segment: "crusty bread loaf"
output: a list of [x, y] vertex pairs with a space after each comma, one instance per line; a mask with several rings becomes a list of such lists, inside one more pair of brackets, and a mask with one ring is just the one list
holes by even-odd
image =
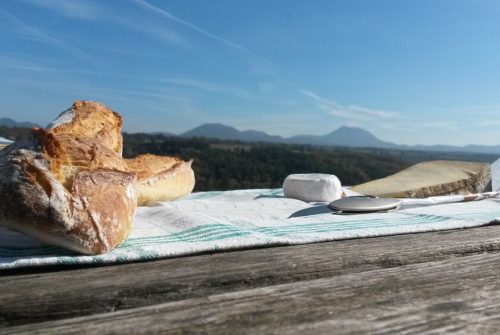
[[123, 142], [121, 133], [122, 123], [122, 119], [120, 115], [100, 103], [89, 101], [75, 101], [71, 108], [60, 114], [56, 120], [47, 127], [54, 135], [62, 135], [64, 134], [86, 138], [92, 138], [99, 142], [100, 146], [105, 147], [117, 153], [121, 156], [123, 148]]
[[119, 115], [103, 105], [89, 101], [76, 101], [71, 108], [64, 112], [45, 129], [34, 128], [30, 138], [9, 145], [0, 152], [0, 194], [7, 195], [0, 203], [0, 224], [36, 237], [48, 243], [64, 247], [85, 254], [101, 254], [111, 250], [124, 241], [130, 233], [137, 204], [141, 205], [159, 201], [172, 200], [192, 192], [194, 185], [194, 174], [190, 163], [175, 158], [146, 155], [127, 160], [122, 159], [123, 142], [121, 132], [122, 119]]
[[0, 203], [0, 224], [36, 237], [48, 243], [60, 246], [85, 254], [100, 254], [111, 250], [124, 241], [130, 233], [137, 204], [145, 204], [157, 201], [171, 200], [191, 192], [194, 186], [194, 174], [191, 168], [191, 161], [185, 162], [175, 158], [145, 155], [126, 161], [122, 158], [121, 116], [101, 104], [88, 101], [76, 101], [70, 109], [64, 112], [45, 129], [34, 128], [30, 138], [12, 144], [0, 151], [0, 194], [6, 195]]
[[114, 151], [105, 146], [98, 140], [93, 138], [67, 134], [55, 135], [53, 131], [35, 128], [33, 132], [42, 150], [48, 158], [51, 172], [55, 175], [56, 179], [67, 187], [71, 187], [73, 179], [78, 172], [87, 170], [108, 169], [126, 171], [127, 167], [121, 156]]
[[195, 183], [194, 173], [191, 167], [192, 161], [186, 162], [173, 157], [158, 156], [147, 154], [131, 159], [126, 159], [125, 161], [128, 167], [128, 171], [136, 173], [138, 178], [137, 189], [138, 206], [145, 205], [155, 202], [162, 201], [173, 200], [188, 194], [193, 190]]
[[46, 242], [87, 254], [99, 254], [107, 252], [121, 243], [130, 233], [137, 203], [136, 192], [136, 175], [127, 171], [122, 158], [121, 117], [102, 105], [96, 103], [76, 101], [71, 109], [61, 114], [57, 120], [46, 129], [33, 129], [32, 138], [14, 143], [0, 152], [0, 194], [6, 195], [0, 205], [0, 223], [16, 230], [30, 234]]

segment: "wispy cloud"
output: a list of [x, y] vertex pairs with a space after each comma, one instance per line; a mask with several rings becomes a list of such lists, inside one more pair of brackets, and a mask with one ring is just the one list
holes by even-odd
[[89, 1], [84, 2], [76, 0], [22, 0], [23, 2], [48, 9], [58, 12], [67, 17], [74, 18], [90, 20], [95, 20], [100, 18], [102, 14], [99, 8], [88, 2]]
[[331, 115], [350, 121], [360, 122], [383, 118], [384, 119], [396, 119], [400, 118], [400, 115], [396, 113], [372, 109], [355, 105], [342, 105], [334, 101], [324, 98], [309, 90], [299, 89], [300, 93], [312, 99], [317, 103], [317, 107]]
[[2, 83], [23, 88], [29, 88], [34, 90], [60, 92], [64, 91], [69, 94], [75, 93], [87, 95], [91, 96], [96, 95], [105, 97], [109, 94], [113, 97], [135, 97], [142, 101], [147, 100], [161, 101], [166, 100], [170, 101], [187, 102], [192, 100], [189, 97], [169, 90], [164, 88], [157, 88], [153, 90], [127, 89], [121, 89], [102, 85], [98, 87], [94, 85], [81, 82], [58, 80], [47, 81], [42, 78], [34, 78], [24, 79], [15, 77], [17, 78], [6, 78]]
[[39, 62], [35, 62], [29, 61], [15, 57], [12, 57], [4, 55], [0, 55], [0, 68], [18, 70], [28, 71], [49, 72], [59, 71], [58, 69], [44, 65]]
[[[91, 21], [99, 21], [117, 25], [145, 34], [169, 44], [189, 48], [193, 47], [193, 43], [174, 28], [174, 25], [182, 26], [249, 56], [252, 63], [252, 68], [265, 69], [266, 73], [270, 72], [271, 62], [263, 57], [259, 56], [240, 44], [213, 33], [179, 17], [164, 9], [158, 7], [144, 0], [132, 0], [128, 1], [135, 6], [134, 11], [128, 10], [122, 10], [119, 15], [113, 10], [107, 6], [107, 2], [103, 1], [59, 0], [23, 0], [25, 3], [42, 8], [47, 9], [67, 18]], [[149, 15], [144, 15], [144, 13], [153, 14], [156, 18]], [[143, 11], [136, 11], [137, 7], [143, 9]]]
[[496, 118], [494, 119], [482, 120], [478, 122], [477, 123], [478, 126], [483, 127], [496, 127], [500, 126], [500, 119]]
[[397, 113], [372, 109], [355, 105], [342, 105], [334, 101], [325, 98], [309, 90], [299, 89], [300, 93], [314, 100], [317, 104], [317, 108], [325, 111], [330, 115], [340, 118], [348, 124], [352, 126], [367, 127], [375, 127], [381, 129], [402, 132], [415, 132], [429, 130], [456, 131], [460, 129], [459, 125], [454, 120], [435, 120], [431, 122], [428, 120], [420, 120], [404, 117]]
[[31, 5], [51, 10], [59, 15], [72, 19], [78, 19], [88, 21], [100, 21], [122, 26], [151, 36], [167, 43], [180, 46], [187, 47], [192, 45], [187, 40], [174, 30], [169, 28], [139, 17], [136, 15], [131, 15], [124, 11], [117, 15], [115, 11], [110, 10], [101, 4], [106, 2], [94, 2], [75, 0], [22, 0]]
[[219, 36], [199, 27], [196, 25], [180, 18], [165, 10], [155, 6], [143, 0], [131, 0], [140, 7], [167, 19], [182, 25], [195, 31], [201, 34], [224, 44], [231, 47], [247, 53], [251, 53], [248, 49], [244, 47], [239, 44]]
[[34, 41], [53, 47], [55, 47], [67, 54], [89, 63], [95, 64], [99, 63], [97, 59], [86, 53], [69, 43], [53, 36], [39, 28], [38, 28], [27, 23], [15, 15], [6, 11], [0, 10], [0, 21], [7, 26], [6, 28], [15, 33], [21, 38], [22, 38]]
[[454, 131], [459, 130], [459, 127], [456, 121], [435, 121], [433, 122], [428, 122], [412, 123], [412, 127], [419, 129], [432, 129], [449, 130]]
[[280, 113], [270, 112], [260, 116], [259, 118], [255, 118], [253, 115], [260, 113], [256, 110], [241, 110], [237, 116], [228, 116], [224, 118], [224, 123], [235, 127], [241, 130], [246, 130], [250, 129], [263, 131], [271, 135], [277, 135], [285, 137], [297, 135], [300, 132], [314, 134], [318, 133], [318, 128], [315, 122], [315, 116], [308, 113], [289, 111], [285, 113]]
[[247, 99], [252, 98], [252, 94], [250, 91], [240, 88], [219, 83], [204, 81], [196, 79], [190, 78], [172, 78], [163, 80], [162, 81], [170, 84], [192, 88], [203, 91], [215, 93], [219, 93], [232, 95], [238, 97]]
[[437, 112], [441, 114], [458, 115], [456, 114], [471, 116], [479, 116], [477, 115], [486, 116], [491, 115], [493, 116], [500, 115], [500, 105], [465, 105], [461, 106], [441, 107], [430, 106], [419, 107], [420, 110], [430, 112]]
[[260, 91], [268, 93], [273, 91], [275, 89], [275, 85], [273, 83], [267, 82], [262, 82], [258, 84], [258, 86]]
[[[175, 31], [171, 29], [147, 22], [146, 21], [136, 26], [136, 25], [128, 27], [130, 28], [149, 35], [159, 40], [169, 44], [178, 46], [183, 47], [192, 47], [192, 43]], [[128, 21], [125, 25], [129, 25]]]

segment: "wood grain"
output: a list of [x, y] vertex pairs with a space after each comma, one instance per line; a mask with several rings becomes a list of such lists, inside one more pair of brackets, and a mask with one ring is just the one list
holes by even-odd
[[204, 297], [211, 295], [292, 282], [332, 277], [425, 262], [450, 259], [500, 250], [500, 226], [464, 230], [394, 236], [252, 250], [230, 252], [114, 266], [0, 277], [0, 325], [4, 327], [101, 313], [188, 299]]
[[3, 329], [6, 334], [84, 333], [89, 334], [160, 333], [164, 334], [205, 333], [257, 334], [268, 333], [371, 333], [375, 334], [468, 333], [497, 333], [500, 328], [500, 282], [497, 269], [500, 265], [500, 254], [487, 254], [369, 271], [338, 276], [226, 293], [104, 314]]

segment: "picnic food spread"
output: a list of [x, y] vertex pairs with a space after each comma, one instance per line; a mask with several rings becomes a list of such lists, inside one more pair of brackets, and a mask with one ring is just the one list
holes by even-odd
[[[35, 237], [45, 242], [86, 254], [103, 254], [121, 244], [128, 236], [131, 231], [137, 206], [175, 199], [190, 193], [194, 187], [195, 179], [190, 160], [186, 162], [174, 157], [164, 157], [147, 154], [130, 159], [122, 158], [123, 141], [121, 133], [122, 120], [119, 114], [98, 103], [86, 101], [78, 101], [45, 129], [33, 128], [30, 138], [11, 144], [0, 152], [0, 194], [8, 195], [0, 204], [0, 224]], [[498, 184], [498, 174], [490, 184], [494, 170], [498, 171], [498, 164], [489, 164], [447, 161], [432, 161], [418, 164], [388, 177], [343, 189], [337, 176], [322, 174], [294, 174], [287, 177], [283, 186], [284, 197], [297, 199], [307, 202], [331, 202], [330, 207], [338, 213], [359, 213], [384, 211], [400, 208], [400, 204], [413, 205], [425, 205], [477, 200], [499, 196], [499, 191], [462, 197], [431, 197], [436, 195], [484, 192], [492, 184]], [[366, 196], [408, 198], [430, 198], [413, 200], [403, 199], [387, 205], [387, 199], [370, 198]], [[298, 217], [298, 212], [303, 216], [311, 211], [309, 207], [295, 212], [289, 218]], [[304, 231], [308, 233], [315, 231], [309, 227]], [[171, 235], [164, 237], [166, 241], [171, 239]], [[315, 206], [314, 212], [322, 208]], [[207, 218], [202, 214], [201, 221]]]
[[33, 236], [45, 242], [86, 254], [100, 254], [110, 251], [124, 241], [130, 233], [137, 205], [146, 204], [155, 201], [170, 200], [189, 194], [194, 186], [194, 174], [191, 168], [191, 162], [184, 162], [176, 158], [147, 155], [128, 160], [122, 158], [123, 142], [121, 132], [122, 120], [120, 115], [99, 103], [87, 101], [76, 101], [71, 108], [63, 113], [45, 129], [34, 128], [30, 138], [16, 142], [0, 152], [0, 193], [9, 195], [0, 204], [0, 222], [6, 226]]

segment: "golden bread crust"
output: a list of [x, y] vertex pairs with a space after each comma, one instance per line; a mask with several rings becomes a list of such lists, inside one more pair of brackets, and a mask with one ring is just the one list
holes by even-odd
[[46, 129], [34, 128], [31, 138], [11, 144], [0, 151], [0, 194], [9, 194], [0, 204], [0, 224], [36, 237], [43, 241], [85, 254], [100, 254], [110, 251], [124, 241], [130, 233], [137, 205], [175, 199], [191, 192], [194, 186], [194, 173], [191, 167], [191, 161], [185, 162], [177, 158], [143, 155], [131, 160], [124, 160], [121, 155], [122, 150], [121, 117], [110, 109], [98, 103], [86, 101], [76, 101], [70, 109], [63, 113]]
[[194, 173], [191, 167], [192, 161], [186, 162], [174, 157], [164, 156], [158, 156], [148, 154], [135, 157], [134, 159], [126, 159], [125, 161], [130, 172], [136, 173], [138, 177], [137, 190], [138, 204], [139, 206], [161, 201], [168, 201], [177, 199], [188, 194], [193, 190], [195, 183], [195, 178]]
[[85, 236], [84, 241], [93, 254], [101, 254], [113, 249], [124, 241], [131, 231], [137, 201], [135, 191], [136, 178], [134, 174], [119, 171], [105, 170], [96, 170], [92, 171], [83, 171], [77, 174], [73, 186], [73, 209], [72, 213], [76, 225], [69, 233], [79, 236]]
[[41, 151], [45, 154], [49, 162], [50, 170], [62, 184], [70, 189], [74, 177], [78, 172], [101, 169], [112, 169], [122, 171], [126, 171], [127, 167], [120, 155], [108, 148], [102, 145], [97, 139], [86, 137], [78, 137], [73, 135], [65, 134], [56, 135], [52, 132], [43, 129], [35, 128], [33, 132], [37, 139], [41, 147]]
[[75, 102], [70, 113], [46, 129], [33, 129], [33, 136], [29, 139], [14, 143], [0, 152], [0, 193], [10, 195], [0, 206], [0, 223], [14, 229], [34, 236], [48, 243], [61, 246], [84, 254], [101, 254], [111, 250], [124, 241], [130, 232], [137, 204], [136, 193], [136, 174], [127, 172], [126, 165], [121, 157], [122, 142], [121, 135], [121, 118], [115, 113], [100, 104], [89, 102]]
[[160, 156], [149, 154], [143, 154], [136, 157], [132, 159], [125, 159], [125, 162], [129, 171], [132, 171], [136, 173], [139, 180], [150, 178], [155, 175], [170, 169], [183, 161], [175, 157], [165, 156]]
[[65, 134], [77, 137], [93, 138], [99, 142], [101, 146], [108, 148], [121, 155], [123, 150], [123, 142], [121, 133], [122, 123], [122, 119], [120, 115], [107, 107], [99, 103], [90, 101], [75, 101], [70, 109], [60, 114], [58, 118], [53, 123], [48, 126], [48, 130], [55, 135], [60, 135]]

